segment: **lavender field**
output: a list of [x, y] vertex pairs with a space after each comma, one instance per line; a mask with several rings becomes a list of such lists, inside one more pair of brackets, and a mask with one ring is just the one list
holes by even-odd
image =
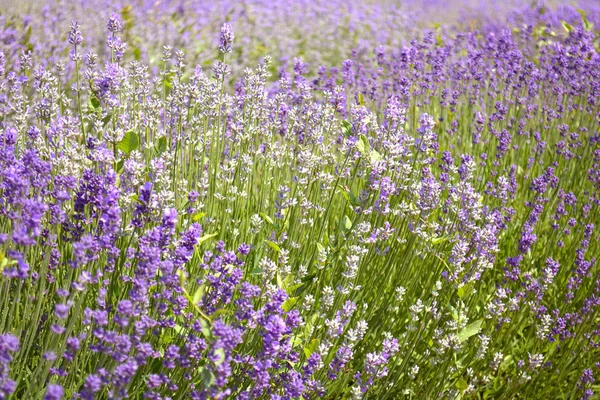
[[341, 0], [139, 0], [5, 1], [0, 2], [0, 399], [54, 400], [65, 399], [272, 399], [600, 399], [600, 2], [545, 2]]

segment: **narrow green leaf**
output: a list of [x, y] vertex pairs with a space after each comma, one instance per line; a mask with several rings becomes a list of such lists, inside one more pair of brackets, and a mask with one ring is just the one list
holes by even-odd
[[201, 219], [208, 214], [205, 213], [207, 212], [198, 212], [192, 215], [192, 220], [195, 222], [199, 221]]
[[186, 277], [184, 272], [180, 269], [179, 268], [176, 272], [176, 273], [179, 278], [181, 288], [185, 286]]
[[345, 190], [340, 189], [339, 191], [345, 199], [349, 202], [350, 200], [348, 192]]
[[572, 26], [565, 21], [560, 20], [563, 27], [567, 33], [571, 33], [574, 30]]
[[274, 251], [278, 253], [281, 252], [281, 248], [275, 243], [271, 241], [267, 240], [263, 241], [268, 244]]
[[266, 221], [270, 224], [273, 225], [274, 223], [273, 219], [264, 213], [262, 211], [259, 215]]
[[217, 318], [222, 315], [224, 315], [230, 313], [230, 310], [224, 309], [219, 309], [217, 310], [211, 314], [211, 320], [213, 320]]
[[200, 244], [218, 235], [218, 233], [211, 233], [213, 234], [208, 234], [204, 235], [199, 239], [198, 244]]
[[194, 305], [197, 305], [202, 298], [205, 292], [205, 285], [203, 284], [198, 287], [194, 293], [194, 295], [192, 301]]
[[431, 240], [431, 242], [433, 245], [437, 245], [445, 242], [449, 240], [450, 240], [451, 236], [450, 235], [446, 235], [444, 236], [438, 237]]

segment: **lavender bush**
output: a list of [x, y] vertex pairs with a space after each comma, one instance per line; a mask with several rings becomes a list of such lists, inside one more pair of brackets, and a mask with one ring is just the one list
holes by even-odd
[[521, 399], [596, 399], [600, 361], [600, 272], [598, 268], [600, 201], [600, 7], [592, 2], [577, 7], [552, 4], [513, 5], [495, 13], [486, 2], [462, 8], [457, 19], [433, 23], [430, 12], [444, 5], [436, 1], [399, 7], [391, 2], [303, 1], [223, 3], [138, 1], [127, 4], [97, 2], [33, 4], [0, 16], [0, 399]]

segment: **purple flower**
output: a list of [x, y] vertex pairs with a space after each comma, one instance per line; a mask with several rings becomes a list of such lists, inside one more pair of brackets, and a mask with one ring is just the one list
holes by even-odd
[[69, 32], [68, 39], [69, 43], [70, 43], [76, 46], [81, 44], [83, 40], [83, 38], [81, 34], [81, 29], [80, 25], [78, 21], [72, 21], [71, 24]]
[[65, 319], [67, 318], [69, 314], [70, 306], [67, 304], [57, 304], [55, 307], [55, 315], [60, 319]]
[[12, 353], [18, 351], [19, 347], [19, 341], [17, 337], [11, 334], [2, 334], [4, 335], [0, 335], [0, 351], [6, 351]]
[[228, 23], [223, 23], [220, 34], [219, 49], [223, 54], [232, 52], [232, 46], [234, 38], [234, 34], [231, 25]]
[[57, 384], [49, 384], [47, 388], [46, 392], [43, 398], [45, 400], [60, 400], [63, 398], [64, 394], [64, 390], [62, 386]]
[[107, 22], [106, 26], [108, 31], [114, 33], [120, 32], [122, 30], [122, 26], [121, 21], [118, 15], [114, 13], [113, 13]]

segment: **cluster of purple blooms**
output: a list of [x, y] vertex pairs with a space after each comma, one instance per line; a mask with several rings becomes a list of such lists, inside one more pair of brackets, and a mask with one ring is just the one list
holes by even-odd
[[[598, 269], [600, 205], [600, 85], [599, 10], [550, 9], [540, 3], [501, 22], [482, 19], [481, 27], [434, 27], [404, 41], [387, 28], [369, 35], [361, 13], [345, 2], [310, 2], [297, 14], [306, 18], [337, 5], [351, 26], [332, 26], [334, 34], [365, 34], [340, 58], [306, 56], [321, 67], [276, 51], [275, 62], [265, 52], [273, 38], [249, 33], [257, 0], [235, 8], [208, 53], [196, 52], [194, 42], [207, 43], [189, 24], [191, 4], [167, 1], [172, 26], [161, 50], [142, 42], [159, 23], [154, 5], [123, 7], [108, 15], [101, 34], [75, 21], [64, 27], [57, 22], [66, 11], [46, 6], [40, 12], [49, 19], [39, 31], [31, 17], [2, 17], [0, 33], [0, 359], [0, 398], [68, 399], [127, 398], [165, 399], [463, 398], [593, 398], [600, 367], [600, 273]], [[272, 15], [286, 16], [294, 9], [286, 2], [273, 6]], [[262, 52], [258, 66], [241, 71], [253, 52]], [[196, 13], [222, 11], [200, 1]], [[372, 13], [385, 26], [386, 7]], [[87, 10], [84, 2], [69, 9], [74, 15]], [[51, 23], [64, 30], [42, 35]], [[311, 45], [294, 43], [295, 51]]]

